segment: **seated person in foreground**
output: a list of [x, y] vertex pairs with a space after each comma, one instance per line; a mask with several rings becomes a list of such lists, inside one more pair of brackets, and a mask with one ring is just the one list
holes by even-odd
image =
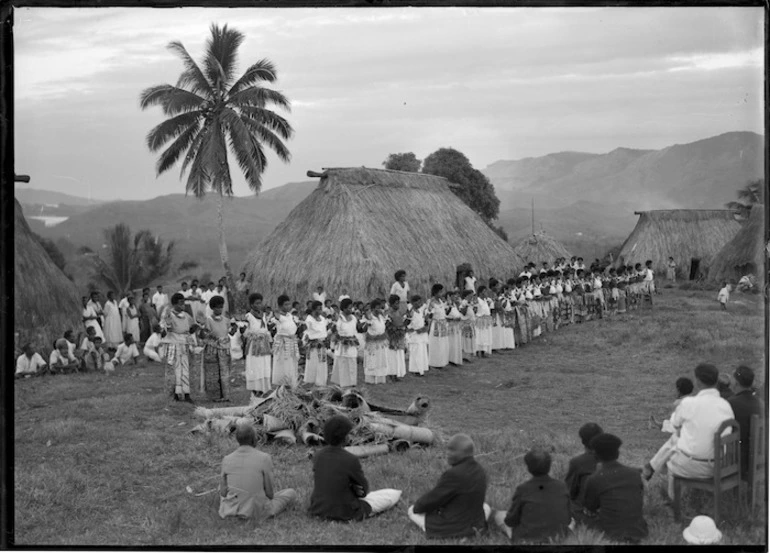
[[136, 364], [139, 353], [137, 346], [133, 339], [133, 336], [129, 333], [124, 333], [124, 341], [118, 347], [112, 362], [115, 366], [116, 364], [125, 365], [130, 361]]
[[148, 360], [160, 363], [163, 362], [160, 351], [161, 341], [161, 328], [159, 324], [155, 324], [152, 329], [152, 333], [145, 343], [143, 350], [143, 354]]
[[38, 374], [38, 369], [43, 369], [46, 367], [46, 363], [41, 355], [35, 351], [30, 343], [26, 343], [22, 348], [23, 354], [18, 357], [16, 366], [15, 375], [16, 378], [20, 378], [32, 376]]
[[484, 503], [487, 486], [487, 477], [485, 469], [474, 459], [474, 444], [470, 437], [464, 434], [457, 434], [451, 438], [448, 444], [447, 458], [450, 468], [443, 473], [435, 487], [417, 500], [408, 510], [408, 517], [426, 533], [427, 537], [441, 539], [463, 537], [472, 537], [487, 530], [487, 521], [493, 509]]
[[734, 395], [727, 399], [734, 413], [734, 417], [740, 427], [741, 467], [741, 478], [747, 480], [749, 476], [751, 427], [751, 417], [756, 414], [761, 418], [764, 416], [764, 404], [753, 389], [755, 375], [751, 368], [744, 366], [739, 366], [733, 374], [734, 384]]
[[548, 452], [533, 449], [526, 454], [524, 460], [528, 470], [532, 476], [530, 480], [518, 486], [515, 490], [509, 512], [498, 511], [495, 515], [495, 523], [513, 540], [542, 541], [561, 537], [568, 532], [571, 521], [569, 492], [565, 483], [549, 476], [552, 460]]
[[[678, 430], [674, 428], [670, 418], [663, 421], [661, 428], [661, 432], [666, 432], [671, 434], [669, 440], [660, 448], [656, 454], [643, 468], [642, 474], [645, 480], [650, 480], [656, 470], [660, 470], [665, 464], [674, 452], [679, 435]], [[683, 377], [676, 380], [677, 399], [673, 403], [674, 413], [684, 397], [688, 397], [692, 394], [694, 387], [693, 383], [689, 378]], [[651, 415], [651, 420], [657, 424], [657, 422]]]
[[239, 447], [223, 459], [221, 473], [219, 514], [221, 518], [232, 517], [247, 518], [274, 517], [296, 501], [298, 495], [294, 489], [287, 489], [274, 492], [272, 474], [273, 465], [270, 455], [256, 449], [257, 439], [254, 427], [246, 423], [237, 426], [235, 434]]
[[584, 512], [588, 526], [601, 530], [612, 540], [635, 543], [648, 536], [648, 527], [643, 515], [643, 502], [644, 488], [639, 470], [623, 465], [617, 461], [622, 440], [611, 434], [600, 434], [592, 439], [589, 445], [594, 452], [600, 464], [595, 473], [587, 478], [584, 499]]
[[584, 452], [570, 460], [565, 481], [569, 494], [573, 515], [579, 520], [582, 514], [584, 492], [585, 490], [585, 479], [596, 471], [597, 461], [593, 451], [588, 447], [592, 438], [604, 432], [597, 423], [586, 423], [579, 430], [579, 436], [584, 447]]
[[345, 415], [335, 415], [324, 424], [323, 435], [328, 445], [315, 454], [313, 460], [314, 486], [311, 497], [309, 513], [314, 516], [340, 521], [359, 521], [392, 508], [399, 501], [402, 491], [392, 489], [384, 489], [370, 492], [368, 482], [364, 475], [359, 459], [354, 455], [344, 449], [349, 432], [353, 429], [353, 424]]
[[51, 373], [73, 371], [78, 372], [78, 361], [70, 351], [67, 339], [61, 338], [54, 343], [55, 347], [51, 353], [49, 360], [49, 369]]

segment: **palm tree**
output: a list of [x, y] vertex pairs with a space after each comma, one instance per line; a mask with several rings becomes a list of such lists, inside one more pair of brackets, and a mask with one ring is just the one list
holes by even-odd
[[288, 162], [291, 156], [283, 141], [289, 139], [294, 132], [288, 121], [268, 108], [274, 105], [290, 111], [290, 102], [282, 93], [262, 86], [277, 81], [277, 72], [273, 63], [265, 58], [250, 66], [239, 78], [235, 78], [237, 52], [245, 36], [237, 30], [212, 24], [202, 65], [198, 65], [180, 42], [171, 42], [168, 48], [182, 59], [185, 69], [175, 85], [165, 84], [144, 89], [139, 100], [142, 110], [158, 104], [168, 118], [147, 134], [147, 145], [153, 153], [168, 144], [156, 163], [157, 176], [167, 171], [183, 156], [180, 178], [189, 170], [185, 191], [201, 199], [210, 191], [219, 194], [218, 214], [220, 255], [230, 291], [234, 283], [226, 245], [222, 199], [233, 194], [228, 152], [235, 158], [251, 190], [258, 194], [262, 185], [261, 177], [268, 164], [264, 146], [274, 151], [282, 161]]
[[96, 252], [82, 252], [89, 259], [94, 277], [104, 285], [120, 294], [126, 293], [133, 289], [145, 286], [166, 274], [172, 265], [174, 251], [174, 242], [164, 243], [147, 230], [143, 230], [132, 236], [131, 228], [121, 223], [115, 226], [104, 230], [106, 252], [104, 259]]
[[745, 186], [737, 191], [738, 201], [732, 201], [725, 204], [725, 208], [736, 210], [742, 218], [747, 218], [753, 205], [758, 204], [764, 204], [765, 186], [764, 179], [762, 178], [748, 182]]

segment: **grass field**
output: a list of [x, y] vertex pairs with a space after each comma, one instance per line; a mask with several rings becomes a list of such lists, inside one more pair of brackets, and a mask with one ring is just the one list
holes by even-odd
[[[434, 484], [445, 467], [444, 445], [361, 460], [372, 488], [392, 487], [404, 490], [400, 506], [364, 523], [344, 524], [312, 520], [305, 513], [313, 485], [307, 447], [274, 445], [265, 449], [274, 457], [276, 486], [298, 489], [300, 505], [275, 519], [256, 524], [218, 519], [216, 491], [196, 498], [185, 490], [189, 485], [196, 494], [216, 488], [221, 458], [235, 448], [234, 438], [188, 433], [196, 423], [190, 404], [171, 404], [162, 392], [162, 368], [139, 364], [108, 375], [88, 374], [35, 378], [15, 382], [15, 543], [42, 545], [226, 546], [255, 544], [296, 545], [433, 544], [406, 517], [406, 508]], [[429, 372], [424, 378], [409, 376], [400, 383], [365, 387], [365, 395], [375, 404], [404, 409], [417, 394], [430, 396], [433, 406], [429, 423], [443, 438], [461, 430], [474, 437], [478, 458], [490, 474], [487, 501], [495, 508], [507, 508], [515, 486], [528, 477], [521, 456], [534, 442], [553, 446], [553, 477], [564, 478], [568, 459], [582, 450], [576, 432], [583, 423], [594, 420], [623, 439], [620, 462], [641, 467], [668, 436], [648, 423], [651, 413], [660, 421], [669, 414], [677, 376], [691, 376], [696, 363], [707, 361], [730, 373], [741, 362], [765, 374], [763, 333], [764, 314], [760, 296], [734, 295], [728, 313], [721, 312], [712, 291], [663, 289], [654, 311], [636, 311], [627, 315], [563, 328], [524, 347], [464, 366]], [[728, 494], [720, 527], [724, 544], [765, 544], [765, 509], [751, 514]], [[643, 544], [683, 544], [682, 529], [662, 502], [664, 479], [656, 475], [648, 485], [644, 505], [651, 536]], [[696, 515], [712, 513], [709, 494], [691, 495], [685, 505], [684, 523]], [[611, 544], [603, 536], [581, 527], [561, 544]], [[465, 542], [469, 545], [508, 544], [504, 534], [493, 529], [487, 536]], [[234, 391], [235, 405], [248, 403], [239, 363]]]

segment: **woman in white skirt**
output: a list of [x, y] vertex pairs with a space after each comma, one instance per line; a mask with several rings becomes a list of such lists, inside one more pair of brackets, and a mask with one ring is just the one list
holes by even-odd
[[462, 300], [460, 308], [461, 316], [462, 348], [463, 362], [472, 363], [472, 359], [476, 352], [476, 317], [474, 308], [475, 300], [475, 292], [472, 290], [465, 290], [462, 294]]
[[403, 378], [406, 374], [405, 349], [406, 351], [406, 336], [405, 319], [401, 307], [401, 298], [394, 294], [389, 297], [389, 310], [386, 319], [386, 332], [388, 336], [387, 365], [387, 378], [399, 380]]
[[305, 372], [303, 382], [307, 384], [313, 384], [317, 386], [326, 386], [328, 369], [326, 347], [326, 341], [328, 334], [328, 321], [322, 314], [323, 304], [319, 301], [313, 301], [311, 307], [311, 314], [307, 316], [305, 323], [307, 328], [306, 335], [308, 342], [306, 352]]
[[492, 351], [498, 351], [503, 349], [503, 332], [502, 309], [502, 305], [499, 288], [499, 283], [495, 278], [489, 280], [488, 296], [490, 303], [491, 316], [493, 320], [492, 331], [492, 343], [491, 347]]
[[515, 349], [514, 324], [514, 319], [515, 319], [512, 302], [508, 290], [506, 290], [501, 299], [501, 311], [502, 343], [502, 350], [511, 350]]
[[385, 383], [388, 372], [387, 357], [388, 344], [385, 323], [385, 318], [382, 314], [382, 303], [380, 299], [376, 299], [371, 302], [369, 315], [364, 321], [367, 326], [366, 335], [366, 343], [364, 347], [364, 374], [366, 383], [375, 384]]
[[431, 291], [431, 298], [427, 307], [427, 311], [431, 318], [428, 352], [429, 356], [429, 367], [442, 368], [448, 365], [449, 361], [449, 346], [448, 327], [446, 318], [447, 310], [447, 305], [442, 299], [444, 287], [440, 284], [433, 284]]
[[272, 356], [271, 345], [272, 339], [268, 327], [266, 317], [262, 309], [263, 298], [261, 294], [253, 293], [249, 295], [250, 311], [246, 314], [245, 319], [247, 326], [243, 334], [245, 342], [245, 360], [246, 388], [251, 391], [252, 397], [260, 397], [271, 390], [271, 366]]
[[272, 353], [273, 357], [272, 380], [272, 385], [284, 385], [290, 387], [297, 387], [299, 352], [297, 334], [298, 327], [297, 322], [291, 312], [292, 306], [289, 296], [283, 295], [278, 298], [278, 311], [275, 317], [276, 333], [273, 344]]
[[333, 371], [330, 378], [331, 382], [342, 387], [353, 387], [357, 385], [357, 370], [358, 348], [357, 330], [358, 320], [353, 314], [353, 301], [347, 298], [340, 302], [341, 315], [336, 324], [336, 332]]
[[462, 315], [458, 307], [459, 304], [457, 295], [452, 290], [448, 294], [448, 311], [447, 315], [448, 337], [448, 362], [456, 366], [461, 366], [463, 362], [462, 339]]
[[409, 372], [421, 376], [429, 369], [428, 356], [428, 326], [426, 325], [422, 298], [418, 295], [414, 295], [411, 300], [412, 308], [407, 314], [408, 323], [406, 340], [409, 353], [408, 368]]
[[491, 311], [486, 296], [488, 292], [486, 286], [480, 286], [478, 290], [478, 298], [476, 304], [476, 341], [475, 348], [476, 352], [481, 358], [491, 354], [492, 338], [492, 322]]

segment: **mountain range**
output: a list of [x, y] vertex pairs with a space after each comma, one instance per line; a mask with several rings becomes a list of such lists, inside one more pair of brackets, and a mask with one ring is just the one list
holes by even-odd
[[[750, 132], [733, 132], [687, 144], [670, 146], [661, 150], [637, 150], [618, 148], [606, 154], [564, 152], [533, 158], [497, 161], [482, 171], [491, 179], [501, 203], [498, 222], [508, 234], [511, 244], [531, 234], [534, 202], [534, 229], [545, 231], [559, 240], [574, 254], [589, 258], [602, 257], [609, 249], [619, 246], [637, 223], [634, 211], [650, 209], [688, 208], [721, 208], [736, 197], [736, 191], [751, 180], [763, 177], [764, 159], [764, 137]], [[147, 228], [163, 240], [175, 240], [177, 247], [177, 263], [191, 259], [200, 263], [200, 271], [216, 275], [222, 272], [218, 251], [217, 198], [211, 195], [202, 200], [182, 194], [167, 195], [144, 201], [97, 202], [53, 192], [16, 187], [16, 195], [28, 217], [46, 204], [59, 204], [58, 208], [45, 207], [44, 214], [68, 216], [68, 220], [48, 228], [39, 220], [27, 219], [33, 231], [56, 242], [67, 258], [72, 259], [80, 245], [99, 250], [103, 243], [103, 229], [124, 221], [135, 231]], [[264, 191], [257, 196], [239, 197], [225, 200], [227, 243], [233, 270], [238, 271], [248, 253], [280, 223], [294, 207], [313, 191], [318, 180], [291, 183]], [[78, 267], [72, 273], [80, 280]]]

